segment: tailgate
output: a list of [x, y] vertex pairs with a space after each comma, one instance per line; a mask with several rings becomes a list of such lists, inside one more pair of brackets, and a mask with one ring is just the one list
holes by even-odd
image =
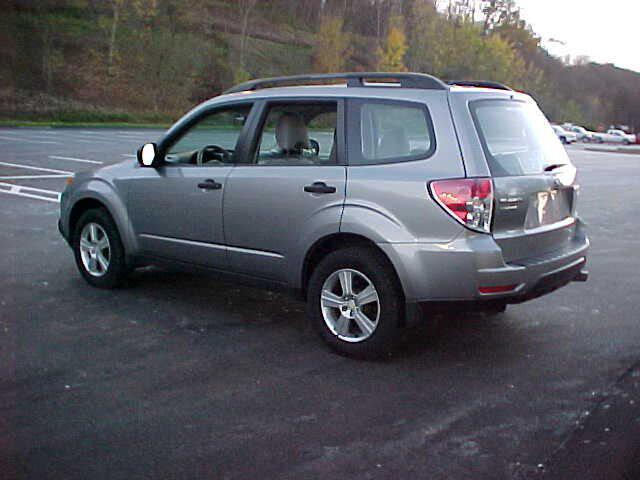
[[534, 102], [510, 99], [481, 99], [470, 103], [471, 112], [493, 180], [495, 203], [492, 230], [495, 239], [502, 249], [505, 261], [510, 262], [538, 256], [566, 247], [575, 235], [575, 212], [577, 188], [574, 184], [576, 170], [545, 117]]
[[577, 187], [563, 185], [552, 175], [501, 177], [494, 178], [495, 206], [492, 232], [495, 239], [501, 248], [506, 262], [511, 262], [530, 257], [535, 257], [564, 247], [571, 242], [575, 234], [574, 208], [576, 199]]

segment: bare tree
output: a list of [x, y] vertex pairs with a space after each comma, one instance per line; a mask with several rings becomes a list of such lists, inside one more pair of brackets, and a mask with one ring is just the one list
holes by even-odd
[[108, 58], [108, 72], [111, 76], [113, 73], [113, 64], [115, 52], [117, 31], [121, 12], [121, 7], [123, 6], [124, 0], [111, 0], [112, 12], [112, 19], [109, 43]]
[[252, 12], [259, 0], [240, 0], [238, 4], [241, 14], [241, 36], [240, 47], [239, 64], [241, 69], [245, 70], [245, 55], [250, 18]]

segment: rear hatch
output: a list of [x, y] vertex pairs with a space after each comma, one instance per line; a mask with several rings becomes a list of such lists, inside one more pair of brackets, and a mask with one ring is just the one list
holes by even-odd
[[575, 208], [577, 189], [575, 182], [576, 170], [545, 117], [533, 102], [510, 99], [486, 99], [470, 102], [471, 113], [493, 178], [495, 200], [492, 231], [494, 238], [501, 248], [506, 262], [514, 263], [548, 254], [569, 247], [575, 232]]

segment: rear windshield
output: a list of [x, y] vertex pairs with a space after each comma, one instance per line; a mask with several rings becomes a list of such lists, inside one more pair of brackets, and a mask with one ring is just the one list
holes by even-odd
[[493, 176], [508, 176], [537, 174], [542, 172], [550, 165], [571, 164], [568, 155], [545, 117], [535, 104], [512, 100], [479, 100], [471, 103], [471, 111]]

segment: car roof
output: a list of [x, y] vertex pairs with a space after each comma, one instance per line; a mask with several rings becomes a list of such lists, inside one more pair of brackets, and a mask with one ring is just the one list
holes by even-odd
[[345, 73], [309, 74], [266, 78], [251, 80], [232, 87], [211, 101], [251, 98], [255, 99], [264, 98], [298, 96], [387, 98], [400, 99], [422, 99], [429, 96], [447, 94], [467, 94], [495, 96], [498, 91], [502, 97], [506, 95], [515, 96], [517, 92], [502, 84], [490, 81], [463, 80], [446, 82], [429, 74], [405, 72], [343, 72]]
[[430, 97], [450, 95], [467, 95], [475, 97], [529, 99], [528, 95], [522, 92], [511, 91], [480, 87], [462, 86], [452, 86], [444, 90], [409, 88], [405, 88], [388, 84], [360, 87], [349, 87], [345, 84], [336, 84], [334, 85], [311, 85], [264, 88], [257, 90], [250, 90], [223, 94], [208, 101], [209, 104], [232, 101], [255, 99], [267, 99], [287, 97], [348, 98], [372, 98], [419, 101]]

